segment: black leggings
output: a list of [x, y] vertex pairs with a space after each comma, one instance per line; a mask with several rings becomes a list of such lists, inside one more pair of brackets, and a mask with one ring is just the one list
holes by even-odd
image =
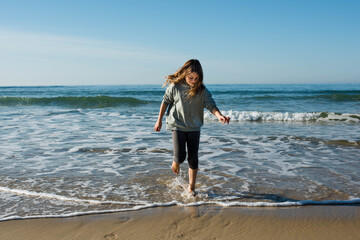
[[189, 168], [194, 169], [198, 169], [198, 154], [200, 135], [200, 131], [186, 132], [176, 130], [172, 130], [172, 134], [174, 153], [174, 161], [179, 164], [183, 163], [186, 158], [186, 154], [185, 143], [187, 144]]

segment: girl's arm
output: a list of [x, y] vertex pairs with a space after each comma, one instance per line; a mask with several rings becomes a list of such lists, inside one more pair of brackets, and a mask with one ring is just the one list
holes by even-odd
[[154, 127], [154, 130], [159, 132], [161, 130], [162, 124], [162, 119], [165, 113], [166, 109], [168, 105], [166, 103], [162, 103], [160, 107], [160, 109], [158, 119]]
[[212, 111], [212, 114], [216, 116], [219, 120], [221, 122], [224, 124], [226, 123], [229, 124], [230, 118], [227, 116], [223, 116], [220, 111], [217, 107], [214, 107]]

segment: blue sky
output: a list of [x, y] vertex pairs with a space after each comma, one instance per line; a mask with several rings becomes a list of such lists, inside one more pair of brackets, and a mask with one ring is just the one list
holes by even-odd
[[203, 66], [205, 83], [352, 83], [360, 83], [360, 1], [354, 0], [273, 1], [269, 0], [250, 1], [119, 1], [101, 1], [9, 0], [1, 0], [0, 5], [0, 86], [27, 85], [79, 85], [114, 84], [162, 84], [165, 75], [173, 73], [186, 61], [191, 58], [199, 59]]

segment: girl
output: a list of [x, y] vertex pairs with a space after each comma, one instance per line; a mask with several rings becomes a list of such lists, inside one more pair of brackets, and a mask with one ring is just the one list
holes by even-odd
[[195, 185], [198, 167], [198, 153], [200, 134], [200, 129], [203, 124], [203, 120], [204, 108], [206, 108], [219, 119], [220, 122], [229, 124], [230, 118], [222, 115], [208, 90], [203, 84], [203, 73], [201, 65], [199, 61], [195, 59], [191, 59], [184, 64], [176, 73], [167, 76], [163, 87], [169, 84], [164, 95], [160, 108], [158, 119], [154, 127], [154, 131], [160, 131], [162, 126], [162, 119], [167, 108], [169, 106], [166, 118], [166, 129], [171, 130], [172, 134], [174, 155], [171, 170], [177, 175], [180, 171], [180, 164], [185, 161], [186, 155], [185, 144], [187, 145], [187, 149], [189, 168], [189, 192], [195, 197]]

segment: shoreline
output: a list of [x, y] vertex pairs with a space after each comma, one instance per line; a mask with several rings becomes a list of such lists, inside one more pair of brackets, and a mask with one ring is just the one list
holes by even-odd
[[11, 220], [0, 222], [0, 240], [11, 239], [45, 239], [50, 240], [67, 239], [174, 239], [280, 239], [360, 239], [360, 206], [308, 206], [275, 208], [271, 207], [252, 208], [246, 207], [230, 207], [208, 206], [184, 207], [172, 206], [143, 209], [135, 211], [99, 214], [60, 218], [44, 218], [16, 220]]

